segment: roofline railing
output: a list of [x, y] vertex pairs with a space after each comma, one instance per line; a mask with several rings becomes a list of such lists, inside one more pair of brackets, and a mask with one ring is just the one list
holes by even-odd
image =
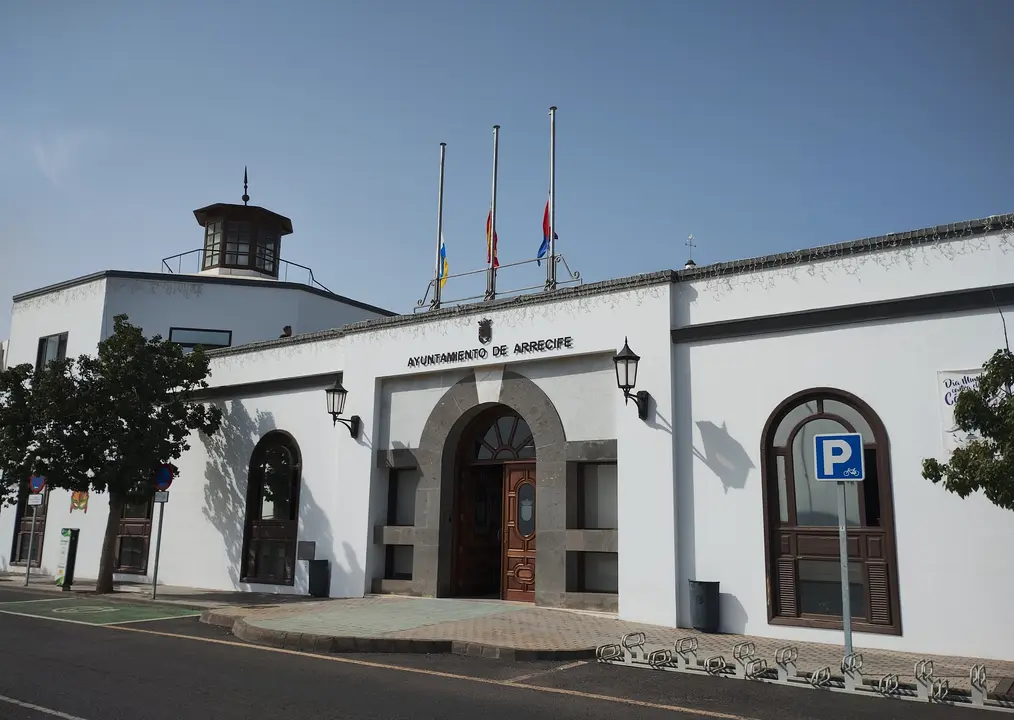
[[[573, 285], [583, 285], [583, 280], [580, 273], [571, 269], [562, 255], [558, 253], [555, 257], [556, 262], [562, 265], [567, 274], [567, 278], [556, 281], [558, 286]], [[431, 279], [426, 288], [423, 298], [417, 301], [416, 305], [413, 309], [413, 313], [426, 309], [437, 309], [431, 297], [436, 281]], [[496, 298], [508, 298], [530, 291], [547, 289], [546, 284], [540, 284], [505, 290], [497, 290]], [[452, 306], [486, 299], [484, 294], [452, 299], [440, 298], [440, 307]], [[510, 268], [550, 261], [550, 257], [541, 257], [497, 266], [497, 272]], [[488, 268], [447, 275], [447, 280], [478, 275], [488, 272]]]

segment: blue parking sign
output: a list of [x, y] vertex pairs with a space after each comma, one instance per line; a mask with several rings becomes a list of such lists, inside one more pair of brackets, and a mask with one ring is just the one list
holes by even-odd
[[816, 476], [817, 481], [832, 481], [859, 482], [865, 479], [863, 440], [860, 433], [835, 433], [814, 435], [814, 445]]

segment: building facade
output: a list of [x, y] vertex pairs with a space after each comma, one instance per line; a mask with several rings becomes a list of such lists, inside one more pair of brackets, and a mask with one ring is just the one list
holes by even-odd
[[[814, 478], [813, 434], [845, 430], [863, 434], [867, 478], [850, 489], [847, 504], [853, 624], [856, 646], [1010, 659], [1014, 628], [1001, 621], [1014, 580], [987, 561], [987, 550], [1014, 540], [1014, 516], [977, 495], [962, 499], [921, 478], [922, 459], [942, 457], [959, 444], [949, 412], [955, 388], [972, 381], [984, 361], [1006, 341], [1004, 317], [1014, 303], [1010, 282], [1013, 216], [1005, 216], [754, 260], [651, 274], [481, 304], [302, 328], [291, 337], [248, 338], [213, 352], [211, 386], [202, 399], [223, 408], [223, 428], [214, 438], [195, 438], [180, 467], [166, 511], [159, 579], [167, 584], [305, 594], [309, 559], [328, 560], [332, 597], [356, 597], [372, 592], [448, 597], [498, 597], [541, 605], [613, 611], [624, 619], [670, 626], [689, 626], [689, 580], [720, 581], [722, 631], [798, 640], [840, 642], [841, 610], [835, 494]], [[45, 533], [80, 526], [79, 576], [96, 568], [106, 508], [98, 495], [89, 514], [63, 509], [73, 502], [53, 491]], [[644, 418], [618, 387], [613, 358], [625, 344], [640, 356], [634, 392], [650, 393]], [[338, 380], [347, 393], [340, 424], [329, 418], [326, 392]], [[9, 512], [0, 514], [0, 538], [14, 533]], [[953, 612], [973, 596], [976, 613]], [[56, 557], [42, 550], [42, 570], [51, 569]]]

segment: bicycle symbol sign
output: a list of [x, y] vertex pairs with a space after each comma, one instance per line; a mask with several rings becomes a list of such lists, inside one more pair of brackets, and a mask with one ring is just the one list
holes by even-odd
[[842, 481], [859, 482], [864, 480], [865, 474], [863, 439], [860, 433], [835, 433], [814, 435], [814, 456], [817, 481]]
[[120, 608], [104, 606], [81, 606], [75, 607], [56, 608], [52, 610], [53, 613], [64, 614], [91, 614], [111, 612], [117, 612]]

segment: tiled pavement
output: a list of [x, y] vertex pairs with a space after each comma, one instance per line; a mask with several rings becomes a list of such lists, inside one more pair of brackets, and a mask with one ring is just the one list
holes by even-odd
[[[530, 605], [504, 602], [374, 596], [365, 598], [321, 601], [270, 607], [221, 608], [210, 612], [216, 616], [208, 619], [221, 624], [240, 619], [266, 636], [293, 634], [316, 636], [433, 641], [455, 641], [521, 650], [578, 651], [618, 642], [623, 634], [644, 631], [648, 643], [671, 645], [677, 638], [695, 636], [699, 643], [698, 659], [722, 654], [731, 664], [733, 645], [747, 640], [755, 643], [757, 656], [766, 658], [771, 666], [777, 649], [789, 643], [783, 640], [729, 634], [711, 635], [687, 630], [626, 622], [609, 615], [534, 607]], [[950, 680], [950, 687], [968, 689], [969, 669], [979, 662], [987, 665], [988, 691], [1006, 692], [1014, 675], [1014, 662], [954, 657], [932, 656], [858, 648], [864, 659], [863, 676], [878, 679], [889, 672], [898, 674], [902, 682], [914, 683], [914, 664], [927, 656], [934, 661], [934, 677]], [[827, 665], [836, 670], [841, 660], [841, 646], [799, 642], [798, 672], [809, 673]]]

